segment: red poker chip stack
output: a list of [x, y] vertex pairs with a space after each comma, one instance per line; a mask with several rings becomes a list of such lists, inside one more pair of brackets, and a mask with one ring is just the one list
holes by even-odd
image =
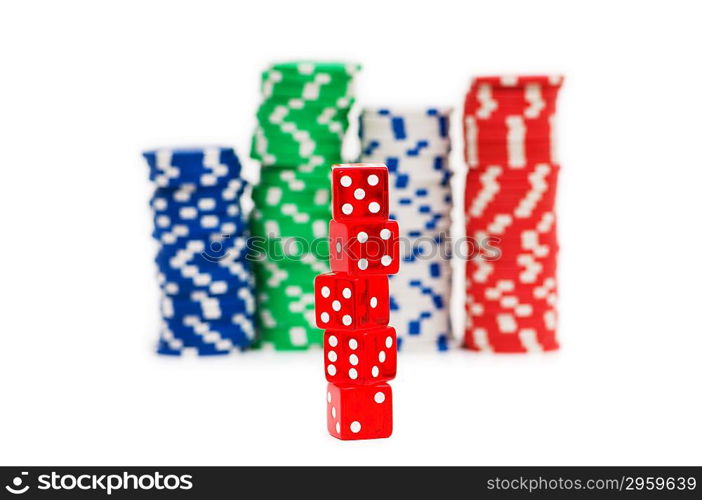
[[465, 156], [468, 167], [465, 198], [466, 235], [480, 250], [479, 255], [469, 258], [466, 265], [466, 301], [467, 321], [464, 344], [467, 349], [509, 353], [558, 350], [556, 331], [557, 319], [557, 294], [556, 269], [558, 249], [556, 226], [555, 199], [560, 166], [555, 158], [554, 122], [557, 96], [563, 78], [552, 76], [522, 76], [518, 77], [480, 77], [474, 79], [465, 100], [464, 113]]

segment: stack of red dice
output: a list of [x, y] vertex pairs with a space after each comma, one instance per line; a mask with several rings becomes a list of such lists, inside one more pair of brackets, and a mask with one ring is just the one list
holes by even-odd
[[384, 164], [345, 164], [332, 167], [332, 219], [330, 223], [330, 263], [331, 273], [319, 275], [315, 281], [315, 311], [317, 326], [324, 330], [324, 359], [327, 382], [327, 418], [329, 434], [343, 440], [386, 438], [392, 434], [392, 392], [387, 382], [395, 377], [397, 362], [396, 331], [389, 325], [389, 297], [388, 276], [399, 271], [399, 228], [396, 222], [388, 219], [388, 170]]
[[466, 300], [467, 322], [464, 345], [469, 349], [499, 352], [525, 352], [557, 349], [556, 328], [556, 262], [558, 250], [556, 231], [555, 199], [559, 166], [555, 153], [553, 133], [557, 94], [562, 83], [562, 77], [530, 76], [526, 77], [481, 77], [474, 80], [466, 97], [464, 113], [465, 153], [468, 166], [465, 205], [467, 235], [481, 250], [480, 256], [469, 259], [466, 266], [467, 294]]

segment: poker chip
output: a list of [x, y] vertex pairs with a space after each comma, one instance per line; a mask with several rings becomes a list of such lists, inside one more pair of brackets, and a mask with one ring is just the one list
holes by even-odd
[[248, 345], [253, 341], [255, 333], [253, 326], [252, 317], [239, 313], [234, 313], [226, 320], [215, 322], [204, 320], [197, 315], [191, 315], [175, 320], [165, 319], [161, 322], [157, 353], [167, 355], [186, 355], [190, 353], [203, 356], [214, 355], [225, 355], [240, 349], [242, 345]]
[[432, 232], [450, 232], [450, 214], [446, 208], [452, 206], [452, 196], [450, 186], [431, 185], [427, 182], [419, 183], [405, 183], [402, 189], [395, 188], [394, 195], [391, 191], [391, 205], [390, 218], [403, 222], [403, 233], [410, 238], [421, 238]]
[[469, 349], [510, 353], [557, 350], [557, 257], [559, 252], [555, 203], [560, 166], [556, 154], [554, 127], [557, 95], [563, 80], [560, 76], [518, 76], [514, 77], [480, 77], [473, 80], [464, 105], [465, 158], [469, 167], [465, 193], [466, 234], [476, 245], [477, 254], [466, 262], [466, 303], [467, 321], [463, 346]]
[[255, 264], [256, 280], [258, 325], [262, 342], [268, 344], [279, 350], [304, 350], [313, 345], [321, 345], [323, 332], [315, 327], [314, 306], [314, 289], [310, 286], [317, 274], [329, 272], [328, 262], [308, 255], [303, 260], [277, 262], [268, 258]]
[[257, 124], [252, 136], [251, 157], [261, 164], [259, 183], [251, 190], [254, 207], [248, 219], [252, 235], [251, 254], [256, 282], [257, 324], [261, 346], [271, 346], [279, 350], [303, 350], [322, 343], [322, 331], [316, 328], [314, 313], [314, 279], [317, 274], [328, 272], [328, 244], [331, 195], [330, 188], [331, 165], [340, 162], [343, 142], [349, 126], [349, 114], [355, 102], [354, 81], [361, 68], [358, 64], [301, 61], [274, 64], [262, 71], [260, 87], [262, 100], [256, 113]]
[[153, 237], [165, 243], [174, 238], [177, 239], [183, 237], [191, 239], [202, 238], [213, 233], [217, 234], [236, 235], [242, 234], [246, 228], [244, 220], [240, 214], [236, 215], [229, 215], [225, 213], [218, 213], [200, 214], [193, 218], [183, 218], [179, 214], [169, 215], [161, 213], [155, 213], [154, 222], [154, 229], [152, 233]]
[[402, 244], [402, 260], [399, 274], [390, 276], [390, 323], [396, 328], [398, 345], [400, 351], [447, 350], [451, 344], [450, 300], [451, 288], [450, 252], [442, 254], [436, 251], [443, 245], [450, 230], [450, 214], [452, 206], [451, 183], [451, 171], [448, 158], [451, 148], [449, 131], [451, 108], [417, 108], [407, 109], [373, 108], [362, 110], [359, 127], [362, 153], [361, 161], [371, 163], [383, 163], [388, 166], [390, 187], [390, 202], [389, 217], [399, 222]]
[[182, 149], [173, 150], [167, 148], [144, 152], [143, 155], [147, 162], [149, 169], [149, 178], [158, 187], [179, 187], [188, 184], [207, 187], [218, 186], [227, 182], [231, 179], [239, 177], [241, 170], [241, 165], [232, 148], [213, 147]]
[[190, 353], [203, 356], [227, 354], [250, 347], [255, 339], [255, 297], [254, 278], [249, 261], [248, 232], [240, 201], [248, 185], [240, 178], [241, 165], [233, 149], [224, 146], [183, 149], [161, 149], [143, 153], [149, 167], [149, 177], [156, 186], [150, 201], [154, 223], [153, 236], [159, 244], [156, 258], [158, 282], [161, 290], [161, 322], [157, 352], [166, 355], [180, 355]]
[[175, 215], [190, 219], [195, 218], [198, 214], [215, 213], [225, 213], [229, 215], [240, 215], [240, 206], [238, 201], [247, 187], [247, 183], [241, 179], [236, 178], [226, 183], [225, 187], [199, 187], [194, 184], [185, 184], [174, 189], [164, 188], [156, 188], [150, 201], [151, 208], [160, 214]]

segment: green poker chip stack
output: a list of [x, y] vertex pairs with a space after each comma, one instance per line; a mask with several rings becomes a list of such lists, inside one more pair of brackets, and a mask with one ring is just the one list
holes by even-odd
[[322, 330], [316, 329], [314, 315], [314, 280], [317, 275], [328, 271], [328, 225], [331, 217], [330, 166], [342, 162], [341, 153], [344, 138], [349, 126], [349, 114], [354, 104], [354, 78], [361, 68], [357, 64], [291, 62], [272, 65], [262, 73], [260, 90], [263, 98], [256, 115], [257, 125], [252, 137], [251, 156], [261, 163], [260, 181], [253, 190], [254, 207], [249, 218], [254, 244], [254, 272], [256, 277], [259, 344], [272, 346], [278, 350], [302, 350], [314, 345], [322, 345]]

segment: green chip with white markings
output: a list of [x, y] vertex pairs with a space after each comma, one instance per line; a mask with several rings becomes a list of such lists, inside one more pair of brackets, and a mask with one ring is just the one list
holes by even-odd
[[249, 218], [253, 244], [252, 254], [255, 258], [253, 265], [257, 288], [257, 310], [260, 347], [272, 346], [279, 350], [301, 350], [321, 345], [323, 331], [315, 327], [314, 304], [314, 279], [318, 275], [329, 271], [328, 259], [329, 253], [328, 229], [331, 212], [330, 176], [332, 164], [341, 163], [345, 135], [350, 126], [350, 114], [355, 101], [355, 77], [361, 69], [360, 65], [337, 62], [302, 62], [274, 63], [261, 74], [261, 92], [263, 99], [256, 113], [257, 125], [251, 141], [251, 156], [262, 164], [259, 181], [252, 191], [254, 206]]
[[278, 71], [285, 75], [296, 76], [301, 76], [324, 72], [334, 74], [344, 74], [350, 76], [354, 76], [358, 74], [363, 67], [357, 63], [335, 62], [303, 61], [288, 61], [286, 62], [275, 63], [268, 67], [266, 71]]

